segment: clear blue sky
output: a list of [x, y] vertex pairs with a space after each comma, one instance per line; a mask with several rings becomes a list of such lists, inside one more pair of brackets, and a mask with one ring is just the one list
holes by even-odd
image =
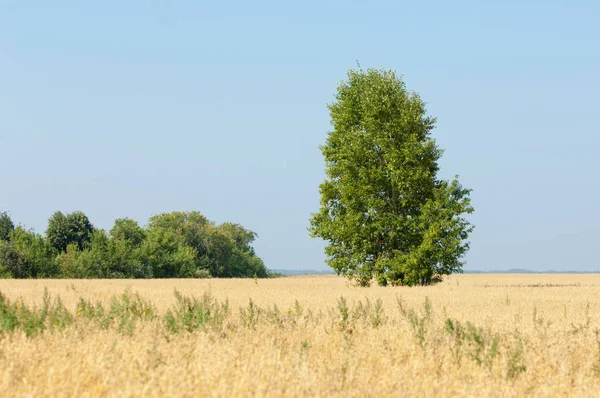
[[324, 269], [323, 241], [310, 239], [306, 230], [310, 213], [318, 209], [318, 185], [324, 178], [324, 166], [319, 149], [330, 127], [326, 104], [332, 101], [337, 82], [359, 61], [363, 67], [391, 67], [403, 74], [408, 87], [420, 93], [439, 124], [432, 134], [446, 151], [441, 163], [443, 176], [459, 175], [463, 184], [473, 189], [475, 231], [466, 269], [594, 270], [600, 268], [597, 250], [600, 239], [599, 183], [600, 109], [600, 2], [594, 1], [496, 1], [360, 2], [338, 1], [300, 2], [96, 1], [5, 1], [0, 1], [0, 210], [9, 210], [14, 220], [43, 233], [52, 212], [83, 210], [97, 227], [109, 229], [116, 218], [130, 216], [144, 224], [150, 215], [175, 210], [199, 210], [214, 221], [236, 221], [260, 234], [255, 248], [268, 267]]

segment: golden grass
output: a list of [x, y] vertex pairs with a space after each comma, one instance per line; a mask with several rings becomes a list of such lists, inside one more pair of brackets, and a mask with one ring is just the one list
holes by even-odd
[[[0, 396], [397, 396], [598, 396], [600, 389], [600, 337], [596, 331], [600, 324], [600, 275], [456, 275], [436, 286], [413, 288], [350, 287], [345, 279], [332, 276], [309, 276], [262, 280], [0, 280], [0, 291], [12, 301], [39, 307], [45, 287], [53, 297], [59, 296], [76, 320], [63, 331], [49, 330], [32, 338], [17, 330], [0, 336]], [[115, 326], [105, 330], [76, 316], [79, 297], [109, 304], [112, 297], [123, 293], [127, 288], [153, 303], [159, 316], [153, 321], [137, 322], [132, 334], [119, 332]], [[199, 297], [208, 290], [218, 300], [229, 300], [230, 314], [221, 328], [209, 328], [175, 334], [167, 332], [162, 316], [175, 305], [174, 288], [183, 294]], [[367, 297], [373, 308], [380, 298], [383, 310], [381, 325], [356, 311], [359, 301], [365, 307]], [[248, 308], [249, 299], [262, 310], [255, 324], [245, 323], [239, 308]], [[342, 295], [350, 308], [349, 318], [345, 321], [337, 302]], [[282, 312], [277, 319], [267, 313], [275, 303]], [[462, 326], [462, 332], [450, 332], [446, 320]], [[431, 305], [431, 315], [427, 317], [424, 305], [427, 298]], [[294, 308], [296, 299], [302, 309]]]

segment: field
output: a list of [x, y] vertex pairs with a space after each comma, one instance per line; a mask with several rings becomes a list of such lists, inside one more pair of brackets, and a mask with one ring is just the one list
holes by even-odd
[[600, 388], [600, 275], [456, 275], [435, 286], [414, 288], [351, 287], [344, 279], [333, 276], [309, 276], [262, 280], [0, 280], [0, 290], [5, 298], [0, 305], [0, 389], [4, 396], [395, 396], [597, 396]]

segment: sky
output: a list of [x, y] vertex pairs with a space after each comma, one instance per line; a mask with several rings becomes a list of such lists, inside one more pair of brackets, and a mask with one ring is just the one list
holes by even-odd
[[0, 1], [0, 211], [9, 211], [13, 220], [42, 234], [53, 211], [84, 211], [96, 227], [109, 229], [116, 218], [132, 217], [144, 225], [150, 216], [164, 212], [197, 210], [216, 222], [235, 221], [258, 233], [255, 249], [270, 269], [326, 269], [323, 241], [307, 236], [308, 217], [319, 208], [318, 185], [326, 178], [320, 147], [331, 127], [327, 105], [333, 101], [337, 84], [358, 61], [363, 68], [391, 68], [402, 74], [408, 88], [419, 93], [438, 122], [431, 135], [445, 152], [440, 162], [442, 178], [458, 175], [463, 186], [471, 188], [475, 213], [469, 218], [475, 226], [464, 270], [600, 270], [597, 250], [600, 239], [599, 183], [600, 157], [600, 2], [594, 1], [302, 1], [112, 1]]

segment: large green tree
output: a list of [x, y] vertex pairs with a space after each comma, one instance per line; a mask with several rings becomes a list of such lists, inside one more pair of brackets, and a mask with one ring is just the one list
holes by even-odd
[[75, 244], [81, 251], [84, 247], [85, 243], [89, 242], [92, 233], [94, 228], [87, 216], [82, 211], [76, 211], [66, 215], [57, 210], [51, 217], [48, 222], [48, 227], [46, 232], [46, 236], [50, 244], [59, 252], [65, 252], [69, 244]]
[[462, 270], [462, 258], [470, 246], [467, 239], [472, 227], [464, 216], [473, 211], [469, 197], [470, 190], [463, 188], [456, 179], [449, 181], [438, 178], [438, 160], [442, 153], [429, 133], [435, 126], [435, 118], [427, 115], [425, 104], [417, 94], [407, 90], [401, 78], [392, 70], [349, 70], [346, 80], [339, 84], [334, 102], [328, 106], [333, 128], [321, 149], [325, 159], [327, 179], [320, 185], [321, 209], [311, 217], [310, 236], [322, 238], [328, 242], [326, 250], [328, 264], [339, 274], [345, 275], [363, 285], [368, 285], [374, 277], [383, 285], [387, 284], [424, 285], [439, 280], [441, 276]]

